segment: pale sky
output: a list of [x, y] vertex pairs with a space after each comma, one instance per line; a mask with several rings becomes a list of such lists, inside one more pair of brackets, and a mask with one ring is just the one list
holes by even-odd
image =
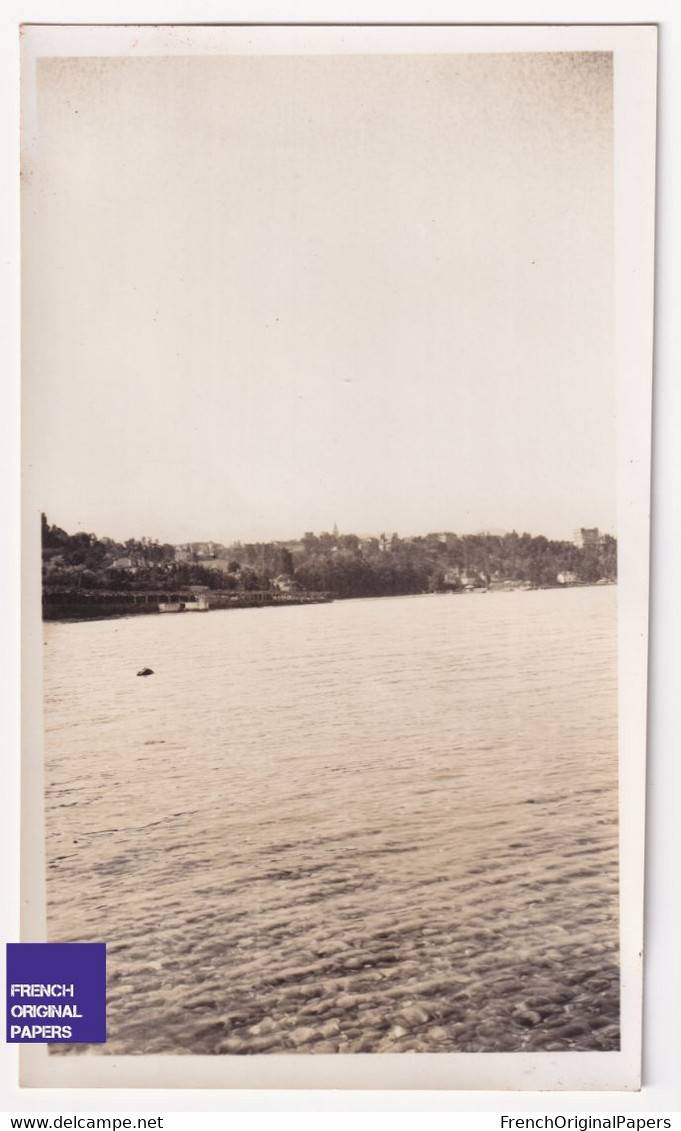
[[505, 528], [569, 538], [577, 525], [615, 531], [615, 393], [612, 352], [612, 75], [610, 54], [49, 59], [38, 62], [38, 133], [24, 167], [25, 450], [50, 522], [121, 539], [146, 535], [166, 541], [282, 539], [331, 528], [361, 533]]

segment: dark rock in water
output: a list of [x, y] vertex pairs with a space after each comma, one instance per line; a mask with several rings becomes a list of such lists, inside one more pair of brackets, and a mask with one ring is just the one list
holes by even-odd
[[147, 667], [143, 667], [137, 672], [137, 676], [148, 676], [154, 674], [153, 669]]
[[521, 1007], [515, 1010], [512, 1017], [522, 1025], [526, 1027], [531, 1027], [541, 1022], [541, 1018], [540, 1014], [533, 1010], [529, 1009], [525, 1009]]

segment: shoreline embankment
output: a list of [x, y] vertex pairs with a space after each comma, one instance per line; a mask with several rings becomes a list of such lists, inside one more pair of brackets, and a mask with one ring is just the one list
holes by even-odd
[[[43, 594], [42, 607], [43, 622], [90, 621], [144, 615], [176, 615], [194, 604], [194, 595], [186, 592], [169, 591], [159, 592], [133, 591], [115, 593], [109, 592], [94, 591], [75, 593], [53, 592]], [[328, 603], [349, 598], [326, 592], [279, 593], [259, 590], [255, 591], [226, 592], [214, 591], [206, 595], [207, 606], [200, 610], [205, 612], [264, 607], [296, 606]], [[459, 596], [474, 593], [524, 591], [540, 589], [561, 589], [590, 587], [590, 583], [546, 586], [530, 586], [525, 583], [513, 584], [506, 582], [486, 588], [446, 591], [431, 595], [446, 596]], [[181, 606], [176, 612], [170, 613], [160, 608], [161, 604]], [[386, 594], [380, 596], [421, 596], [424, 594]], [[601, 581], [593, 584], [617, 584]]]
[[[96, 592], [76, 594], [60, 593], [43, 594], [43, 621], [66, 621], [97, 620], [142, 615], [175, 615], [186, 612], [186, 606], [194, 606], [193, 594], [173, 592], [159, 592], [151, 593], [140, 591], [116, 594]], [[288, 594], [263, 591], [246, 591], [235, 593], [214, 592], [207, 596], [207, 607], [201, 608], [201, 612], [241, 608], [327, 603], [333, 599], [333, 595], [326, 593], [310, 593]], [[171, 613], [160, 609], [161, 604], [180, 606]]]

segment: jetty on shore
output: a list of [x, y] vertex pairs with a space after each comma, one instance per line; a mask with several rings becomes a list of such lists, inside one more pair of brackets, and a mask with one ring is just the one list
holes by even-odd
[[169, 612], [204, 611], [274, 606], [328, 603], [334, 599], [334, 594], [304, 591], [289, 593], [266, 590], [240, 591], [212, 591], [197, 598], [193, 593], [185, 590], [161, 591], [127, 590], [129, 591], [52, 591], [43, 593], [43, 621], [102, 619]]

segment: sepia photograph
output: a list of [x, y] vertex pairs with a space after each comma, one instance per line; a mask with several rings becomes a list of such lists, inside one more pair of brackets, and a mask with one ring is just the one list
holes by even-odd
[[636, 1087], [639, 1073], [647, 572], [652, 296], [655, 37], [654, 28], [44, 28], [24, 27], [22, 175], [25, 654], [32, 673], [24, 746], [26, 941], [106, 944], [106, 1042], [56, 1042], [40, 1049], [40, 1080], [113, 1080], [106, 1067], [124, 1058], [137, 1083], [190, 1079], [193, 1062], [223, 1086], [265, 1086], [283, 1070], [297, 1086], [382, 1079], [382, 1063], [410, 1086], [535, 1086], [545, 1068], [551, 1087]]

